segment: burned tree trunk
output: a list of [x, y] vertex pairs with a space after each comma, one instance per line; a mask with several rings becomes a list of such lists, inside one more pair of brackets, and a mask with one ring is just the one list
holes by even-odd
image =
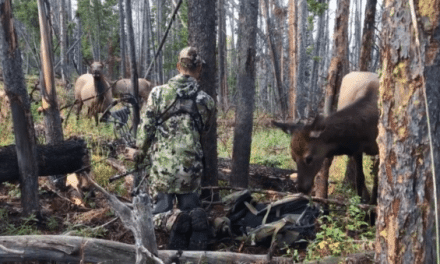
[[440, 172], [440, 93], [439, 89], [440, 77], [440, 1], [414, 1], [404, 2], [388, 0], [384, 2], [382, 41], [383, 41], [382, 60], [383, 65], [379, 104], [382, 108], [382, 113], [379, 119], [379, 132], [378, 139], [380, 156], [378, 200], [376, 228], [376, 263], [437, 263], [439, 259], [438, 252], [439, 235], [438, 212]]
[[[36, 147], [37, 159], [37, 168], [33, 177], [42, 176], [62, 174], [72, 173], [81, 169], [86, 169], [90, 165], [87, 147], [83, 140], [69, 140], [63, 142], [51, 145], [39, 145]], [[6, 181], [14, 182], [19, 180], [19, 165], [17, 162], [17, 155], [16, 146], [13, 145], [0, 148], [0, 183]]]
[[251, 150], [253, 119], [253, 115], [255, 88], [255, 73], [256, 45], [256, 38], [258, 15], [258, 0], [242, 1], [240, 5], [239, 20], [239, 31], [241, 34], [238, 45], [238, 59], [239, 63], [238, 82], [239, 103], [236, 110], [235, 115], [236, 125], [234, 131], [232, 175], [231, 180], [232, 186], [246, 188], [248, 187], [249, 165]]
[[10, 102], [15, 136], [17, 157], [16, 161], [18, 165], [19, 175], [21, 190], [21, 200], [24, 216], [39, 211], [38, 186], [37, 175], [37, 155], [34, 126], [30, 109], [30, 102], [24, 81], [24, 77], [21, 66], [22, 64], [21, 53], [19, 49], [19, 45], [12, 17], [12, 5], [10, 0], [0, 0], [0, 42], [3, 72], [5, 84], [5, 90]]
[[[215, 48], [216, 33], [215, 29], [216, 23], [215, 19], [216, 17], [215, 1], [197, 0], [188, 1], [188, 30], [189, 34], [188, 39], [189, 45], [197, 48], [199, 54], [205, 61], [199, 82], [201, 88], [213, 98], [216, 99], [216, 82], [212, 81], [212, 76], [216, 76], [216, 65]], [[217, 177], [218, 173], [217, 166], [217, 124], [215, 120], [211, 126], [209, 132], [204, 135], [202, 141], [205, 156], [204, 171], [202, 179], [202, 186], [217, 186], [218, 182]], [[202, 192], [202, 197], [211, 197], [211, 192]]]

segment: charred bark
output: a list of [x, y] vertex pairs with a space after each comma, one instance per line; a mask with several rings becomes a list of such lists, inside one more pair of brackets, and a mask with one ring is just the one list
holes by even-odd
[[[89, 165], [89, 160], [88, 151], [85, 142], [82, 140], [69, 140], [60, 143], [49, 145], [40, 145], [36, 146], [37, 160], [37, 168], [33, 176], [36, 180], [37, 176], [44, 176], [62, 174], [72, 173], [83, 168], [87, 169]], [[17, 153], [16, 146], [12, 145], [0, 148], [0, 182], [8, 181], [15, 182], [19, 180], [19, 165], [17, 161]]]
[[23, 75], [21, 54], [12, 16], [12, 5], [10, 0], [0, 0], [0, 42], [3, 72], [6, 93], [9, 99], [12, 114], [16, 145], [16, 151], [17, 155], [15, 160], [18, 165], [19, 176], [21, 189], [21, 200], [24, 216], [39, 211], [38, 188], [38, 184], [36, 175], [37, 169], [37, 156], [34, 127], [32, 117], [30, 110], [30, 102]]

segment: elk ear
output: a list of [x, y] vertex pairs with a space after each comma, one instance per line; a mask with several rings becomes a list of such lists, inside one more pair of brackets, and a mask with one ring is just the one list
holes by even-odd
[[325, 129], [325, 125], [323, 125], [323, 122], [322, 122], [324, 118], [321, 116], [317, 116], [314, 120], [310, 127], [311, 127], [310, 133], [309, 134], [310, 138], [318, 138]]
[[273, 120], [272, 119], [272, 124], [277, 127], [282, 129], [285, 133], [290, 134], [291, 134], [295, 131], [300, 129], [304, 126], [298, 124], [290, 123], [283, 123], [277, 122]]

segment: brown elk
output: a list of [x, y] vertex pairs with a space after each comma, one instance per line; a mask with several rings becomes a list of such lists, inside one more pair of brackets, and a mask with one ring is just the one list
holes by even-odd
[[102, 62], [93, 62], [90, 66], [90, 74], [84, 74], [80, 76], [77, 80], [75, 84], [75, 99], [78, 103], [77, 114], [77, 120], [78, 118], [84, 103], [88, 108], [88, 114], [89, 116], [93, 115], [95, 118], [96, 125], [98, 125], [98, 113], [104, 112], [108, 106], [112, 103], [112, 92], [109, 83], [105, 79], [103, 72], [103, 68], [104, 66]]
[[325, 158], [341, 155], [348, 155], [353, 156], [356, 162], [356, 187], [358, 195], [365, 201], [369, 201], [369, 195], [365, 183], [362, 165], [362, 154], [378, 155], [378, 147], [376, 141], [378, 131], [378, 115], [377, 96], [379, 85], [378, 74], [366, 72], [352, 72], [344, 77], [341, 86], [337, 112], [325, 118], [318, 116], [312, 123], [307, 125], [273, 122], [275, 126], [292, 135], [291, 144], [291, 155], [297, 166], [298, 171], [297, 182], [298, 191], [308, 194], [312, 189], [315, 177], [320, 169]]
[[[133, 95], [134, 94], [132, 85], [131, 84], [131, 79], [121, 79], [115, 82], [112, 86], [112, 92], [114, 97], [118, 98], [122, 96], [124, 94], [129, 94]], [[140, 107], [142, 107], [142, 103], [146, 102], [151, 91], [153, 87], [153, 83], [145, 79], [140, 78], [138, 79], [139, 85], [139, 95], [141, 99], [141, 102]]]

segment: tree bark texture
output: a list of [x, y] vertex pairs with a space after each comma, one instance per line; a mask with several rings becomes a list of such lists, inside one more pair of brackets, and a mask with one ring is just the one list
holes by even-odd
[[349, 72], [349, 65], [347, 52], [348, 50], [348, 22], [350, 6], [350, 0], [340, 0], [335, 19], [335, 29], [333, 39], [333, 46], [332, 57], [328, 71], [328, 82], [326, 88], [326, 96], [324, 110], [324, 115], [328, 116], [336, 107], [337, 98], [343, 77]]
[[126, 44], [125, 37], [125, 28], [124, 11], [123, 0], [119, 0], [119, 16], [120, 30], [119, 35], [120, 33], [120, 44], [121, 68], [121, 72], [120, 74], [121, 78], [126, 78], [126, 53], [125, 42]]
[[[37, 159], [37, 168], [33, 176], [35, 179], [39, 176], [46, 176], [51, 175], [72, 173], [83, 168], [87, 168], [90, 164], [89, 159], [88, 150], [84, 141], [82, 140], [69, 140], [63, 142], [51, 145], [39, 145], [36, 147]], [[0, 182], [9, 181], [14, 182], [19, 180], [19, 165], [17, 161], [17, 155], [16, 146], [12, 145], [0, 148]]]
[[137, 67], [136, 58], [135, 41], [133, 28], [132, 15], [131, 0], [125, 0], [126, 14], [127, 21], [127, 25], [129, 37], [128, 41], [129, 47], [130, 58], [131, 68], [130, 66], [131, 74], [131, 83], [133, 86], [133, 95], [136, 99], [137, 103], [133, 105], [133, 117], [132, 131], [134, 138], [136, 138], [138, 125], [140, 122], [139, 96], [139, 87]]
[[224, 112], [228, 109], [228, 96], [227, 73], [227, 60], [226, 62], [227, 54], [226, 31], [226, 19], [225, 4], [225, 0], [219, 0], [218, 3], [218, 45], [219, 59], [218, 57], [219, 65], [219, 81], [220, 93], [221, 107]]
[[[269, 48], [273, 66], [273, 72], [275, 79], [276, 86], [278, 94], [277, 100], [279, 104], [282, 116], [287, 116], [288, 109], [284, 94], [282, 78], [281, 77], [281, 72], [282, 70], [280, 64], [280, 57], [279, 52], [277, 49], [273, 34], [275, 30], [273, 24], [269, 15], [269, 4], [267, 0], [264, 0], [264, 15], [266, 19], [266, 31], [268, 43], [268, 48]], [[247, 29], [244, 29], [245, 32], [241, 32], [241, 34], [246, 34]]]
[[371, 69], [372, 55], [372, 50], [374, 43], [375, 38], [374, 34], [375, 30], [375, 20], [376, 8], [377, 0], [367, 0], [365, 10], [365, 17], [363, 31], [361, 47], [361, 51], [359, 63], [359, 71], [368, 71]]
[[382, 75], [379, 102], [382, 111], [379, 121], [379, 133], [378, 138], [380, 157], [378, 199], [376, 230], [376, 263], [437, 263], [439, 257], [436, 253], [436, 232], [440, 227], [434, 223], [439, 210], [434, 207], [439, 200], [440, 164], [440, 92], [439, 88], [440, 78], [440, 1], [413, 1], [405, 2], [388, 0], [384, 2], [382, 41]]
[[306, 0], [298, 0], [298, 12], [297, 45], [297, 70], [295, 91], [296, 95], [295, 110], [296, 118], [302, 119], [306, 118], [306, 109], [309, 101], [308, 90], [306, 84], [306, 76], [308, 56], [306, 52], [307, 44], [306, 46], [307, 38], [307, 15], [308, 13]]
[[9, 99], [13, 120], [13, 124], [15, 136], [17, 160], [20, 176], [21, 196], [21, 200], [24, 216], [39, 211], [38, 187], [37, 174], [37, 156], [34, 126], [30, 109], [30, 102], [25, 83], [21, 65], [22, 65], [21, 53], [19, 49], [19, 45], [13, 21], [11, 0], [0, 0], [0, 42], [3, 72], [5, 87], [5, 91]]
[[[216, 81], [212, 79], [216, 74], [216, 59], [215, 55], [216, 41], [216, 1], [212, 0], [193, 0], [188, 2], [188, 30], [189, 34], [188, 39], [189, 45], [196, 47], [202, 59], [206, 62], [203, 67], [199, 81], [200, 87], [216, 101]], [[217, 166], [217, 122], [214, 120], [208, 133], [205, 134], [202, 139], [204, 155], [205, 155], [204, 171], [201, 186], [217, 186], [218, 182], [217, 177], [218, 173]], [[202, 192], [202, 197], [206, 196], [211, 197], [210, 192]]]
[[288, 17], [289, 21], [289, 29], [288, 33], [289, 41], [289, 61], [290, 59], [289, 70], [290, 85], [289, 94], [288, 117], [290, 117], [293, 121], [296, 117], [295, 107], [296, 103], [296, 85], [297, 77], [296, 79], [297, 73], [297, 62], [298, 58], [297, 49], [297, 0], [289, 0], [289, 13]]
[[249, 164], [251, 151], [253, 120], [254, 99], [255, 91], [256, 41], [256, 37], [258, 17], [258, 0], [250, 0], [240, 2], [239, 18], [239, 22], [238, 26], [241, 33], [238, 44], [238, 99], [240, 103], [237, 106], [235, 114], [235, 124], [232, 156], [233, 158], [231, 184], [234, 187], [248, 188]]

